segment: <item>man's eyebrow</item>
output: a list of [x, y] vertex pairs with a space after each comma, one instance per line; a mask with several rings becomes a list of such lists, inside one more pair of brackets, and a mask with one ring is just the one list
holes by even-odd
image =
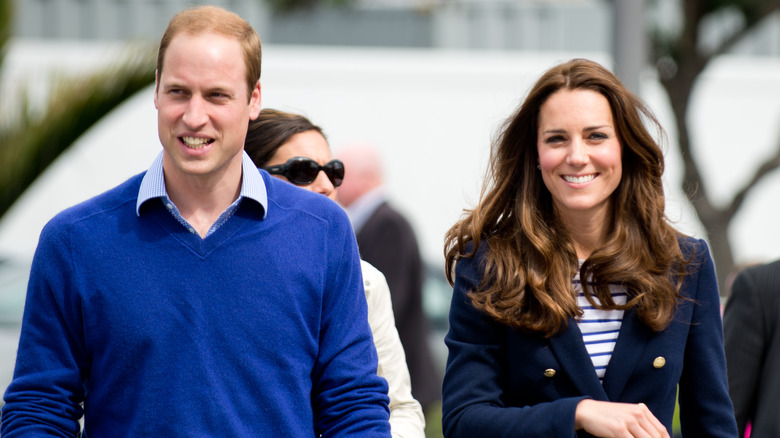
[[164, 88], [188, 88], [180, 82], [176, 81], [162, 81], [161, 83], [160, 81], [160, 86]]
[[210, 93], [219, 92], [217, 93], [227, 94], [231, 95], [235, 93], [232, 88], [223, 86], [216, 86], [214, 87], [208, 88], [206, 91]]

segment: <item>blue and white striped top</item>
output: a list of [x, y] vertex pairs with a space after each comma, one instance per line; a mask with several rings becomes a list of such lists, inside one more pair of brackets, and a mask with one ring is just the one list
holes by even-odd
[[[584, 312], [583, 317], [577, 321], [579, 329], [582, 333], [584, 343], [592, 361], [599, 380], [603, 382], [604, 375], [616, 343], [622, 323], [624, 310], [602, 310], [594, 308], [584, 295], [578, 273], [572, 281], [574, 289], [577, 294], [577, 302]], [[615, 304], [625, 304], [627, 300], [627, 292], [623, 286], [616, 284], [610, 284], [609, 287]]]

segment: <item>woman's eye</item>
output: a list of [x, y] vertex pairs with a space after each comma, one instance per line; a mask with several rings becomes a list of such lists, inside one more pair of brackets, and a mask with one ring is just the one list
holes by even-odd
[[559, 143], [563, 141], [564, 141], [564, 137], [559, 135], [555, 135], [555, 136], [548, 137], [545, 141], [545, 143], [549, 143], [550, 144], [555, 143]]
[[609, 137], [605, 134], [596, 132], [598, 133], [592, 133], [590, 137], [591, 138], [597, 140], [604, 140], [608, 138]]

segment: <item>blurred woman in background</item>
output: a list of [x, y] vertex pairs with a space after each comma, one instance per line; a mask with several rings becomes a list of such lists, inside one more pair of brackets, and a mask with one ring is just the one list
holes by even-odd
[[[332, 159], [330, 148], [322, 130], [303, 116], [271, 109], [263, 109], [258, 118], [250, 122], [245, 142], [245, 149], [257, 167], [300, 187], [327, 196], [335, 201], [337, 188], [345, 178], [345, 170], [341, 161]], [[361, 261], [365, 292], [368, 305], [368, 318], [378, 355], [378, 375], [386, 379], [389, 387], [391, 433], [396, 438], [423, 438], [425, 422], [420, 404], [412, 397], [410, 378], [404, 352], [395, 325], [389, 288], [383, 274], [365, 261]]]

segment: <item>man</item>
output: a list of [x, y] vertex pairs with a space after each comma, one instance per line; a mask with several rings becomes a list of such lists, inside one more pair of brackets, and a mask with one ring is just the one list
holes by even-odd
[[780, 437], [780, 417], [778, 413], [780, 400], [780, 259], [768, 264], [750, 267], [741, 271], [735, 279], [724, 312], [724, 337], [729, 388], [740, 433], [743, 437], [749, 424], [752, 438]]
[[380, 270], [386, 277], [391, 293], [393, 310], [399, 335], [406, 354], [411, 378], [413, 395], [421, 404], [426, 413], [441, 400], [441, 382], [434, 366], [428, 341], [429, 325], [423, 310], [422, 291], [424, 268], [414, 231], [404, 216], [387, 203], [384, 191], [381, 161], [376, 149], [364, 144], [351, 144], [340, 149], [337, 155], [344, 163], [347, 176], [337, 192], [337, 201], [346, 208], [353, 226], [362, 258]]
[[347, 217], [335, 203], [259, 172], [242, 149], [249, 121], [260, 112], [260, 41], [255, 31], [240, 17], [214, 6], [184, 10], [172, 19], [160, 42], [154, 97], [163, 152], [146, 172], [97, 197], [59, 214], [43, 230], [33, 263], [14, 379], [6, 392], [1, 436], [76, 436], [83, 412], [85, 433], [88, 437], [163, 436], [298, 437], [331, 436], [390, 437], [385, 381], [376, 376], [377, 361], [367, 320], [358, 255]]

